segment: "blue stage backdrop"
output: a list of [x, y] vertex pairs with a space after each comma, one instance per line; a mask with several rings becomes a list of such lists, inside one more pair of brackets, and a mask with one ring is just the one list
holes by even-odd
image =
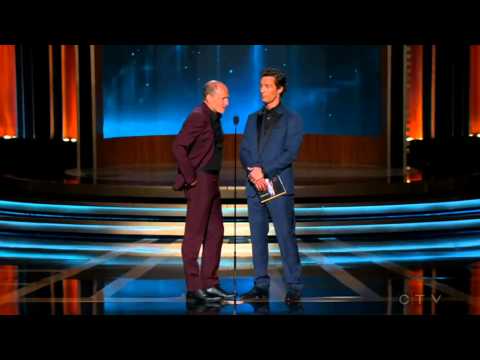
[[283, 69], [287, 74], [289, 87], [283, 102], [303, 117], [306, 133], [332, 135], [354, 135], [377, 136], [381, 131], [381, 47], [370, 46], [264, 45], [189, 45], [119, 46], [104, 46], [103, 66], [104, 114], [104, 138], [177, 134], [190, 111], [202, 101], [201, 92], [202, 86], [207, 80], [216, 79], [224, 82], [230, 87], [230, 105], [224, 115], [223, 124], [225, 133], [233, 133], [233, 116], [238, 115], [241, 120], [238, 131], [243, 132], [248, 114], [259, 109], [262, 105], [259, 95], [259, 76], [263, 68], [270, 66]]

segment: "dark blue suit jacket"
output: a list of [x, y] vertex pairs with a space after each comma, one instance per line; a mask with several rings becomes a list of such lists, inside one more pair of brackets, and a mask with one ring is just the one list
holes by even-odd
[[[303, 138], [303, 121], [299, 115], [290, 111], [280, 103], [276, 110], [279, 116], [276, 121], [262, 138], [261, 144], [257, 144], [257, 134], [260, 130], [257, 121], [258, 117], [262, 115], [263, 109], [249, 115], [240, 149], [240, 159], [246, 171], [248, 167], [261, 166], [264, 172], [266, 178], [271, 178], [280, 175], [289, 194], [294, 194], [294, 176], [292, 166], [298, 154]], [[252, 197], [256, 195], [256, 188], [247, 178], [246, 189], [247, 196]]]

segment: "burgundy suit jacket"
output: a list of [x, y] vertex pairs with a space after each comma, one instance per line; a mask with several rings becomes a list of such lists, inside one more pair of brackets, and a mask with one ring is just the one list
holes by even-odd
[[214, 154], [214, 132], [211, 123], [210, 116], [211, 112], [204, 102], [201, 105], [195, 108], [186, 120], [180, 132], [173, 143], [172, 150], [177, 163], [177, 173], [174, 186], [174, 190], [180, 190], [195, 181], [197, 170], [205, 165], [210, 161]]

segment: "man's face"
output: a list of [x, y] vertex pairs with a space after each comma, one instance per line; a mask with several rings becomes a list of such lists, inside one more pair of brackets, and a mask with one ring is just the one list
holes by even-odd
[[283, 90], [283, 87], [277, 88], [275, 82], [275, 78], [272, 76], [265, 76], [261, 78], [260, 83], [260, 92], [262, 100], [265, 104], [268, 104], [273, 102], [277, 99], [279, 99], [281, 94]]
[[229, 92], [227, 87], [223, 85], [219, 85], [212, 94], [208, 94], [207, 97], [207, 101], [210, 106], [215, 112], [223, 114], [229, 104]]

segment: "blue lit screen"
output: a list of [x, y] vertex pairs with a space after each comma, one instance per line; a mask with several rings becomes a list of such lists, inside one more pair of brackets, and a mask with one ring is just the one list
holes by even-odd
[[310, 134], [378, 136], [381, 132], [381, 47], [374, 46], [258, 45], [153, 45], [144, 46], [110, 45], [104, 47], [103, 64], [103, 82], [104, 112], [103, 133], [105, 138], [177, 134], [191, 109], [202, 102], [201, 89], [206, 80], [216, 79], [225, 82], [230, 90], [230, 105], [223, 117], [223, 126], [225, 133], [234, 133], [233, 116], [237, 114], [240, 118], [238, 132], [243, 132], [248, 114], [257, 110], [262, 106], [259, 95], [259, 76], [263, 68], [271, 66], [283, 69], [288, 76], [288, 89], [283, 100], [285, 105], [302, 116], [305, 124], [305, 132]]

